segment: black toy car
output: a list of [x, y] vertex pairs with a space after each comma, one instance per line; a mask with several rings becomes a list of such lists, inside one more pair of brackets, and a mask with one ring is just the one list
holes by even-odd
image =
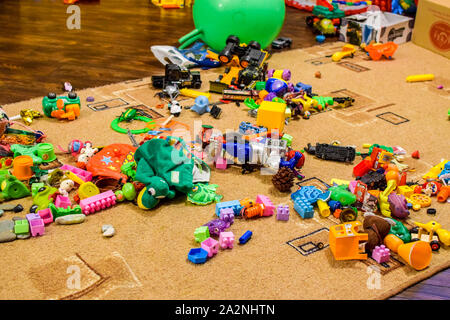
[[314, 155], [319, 158], [326, 160], [330, 160], [342, 162], [351, 162], [355, 159], [356, 153], [355, 148], [350, 146], [339, 146], [324, 144], [317, 143], [316, 146], [312, 146], [309, 142], [308, 145], [305, 149], [308, 153]]
[[179, 66], [175, 64], [166, 64], [165, 69], [165, 76], [152, 76], [152, 83], [155, 88], [160, 89], [164, 89], [170, 85], [177, 86], [179, 89], [184, 88], [192, 88], [199, 89], [202, 83], [199, 71], [191, 71], [185, 68]]
[[290, 48], [292, 44], [292, 39], [290, 38], [285, 37], [282, 37], [278, 38], [272, 42], [272, 49], [276, 49], [278, 50], [286, 48]]
[[362, 182], [367, 185], [368, 189], [370, 190], [374, 190], [379, 189], [377, 190], [382, 190], [386, 189], [387, 185], [387, 182], [384, 173], [376, 171], [370, 171], [358, 180]]
[[232, 35], [227, 38], [225, 47], [219, 54], [219, 61], [224, 64], [229, 63], [232, 59], [234, 54], [239, 57], [239, 62], [242, 68], [246, 68], [250, 64], [255, 64], [260, 66], [264, 61], [268, 53], [261, 51], [261, 45], [256, 41], [250, 41], [248, 45], [242, 44], [240, 43], [240, 39], [237, 37]]

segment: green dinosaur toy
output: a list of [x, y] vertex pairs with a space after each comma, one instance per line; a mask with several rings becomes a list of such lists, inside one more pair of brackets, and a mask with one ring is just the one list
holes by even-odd
[[[407, 243], [411, 241], [411, 235], [408, 229], [399, 221], [395, 220], [391, 218], [386, 218], [391, 224], [391, 226], [389, 234], [393, 234], [401, 239], [405, 243]], [[393, 223], [390, 222], [392, 221]]]
[[209, 204], [213, 202], [218, 202], [224, 197], [216, 194], [216, 190], [219, 185], [213, 184], [209, 184], [211, 185], [201, 183], [197, 183], [187, 195], [187, 200], [192, 203], [198, 205], [205, 205]]
[[58, 191], [56, 188], [48, 186], [43, 186], [45, 187], [40, 188], [33, 198], [33, 204], [38, 206], [37, 211], [42, 210], [43, 210], [49, 207], [49, 204], [53, 202], [53, 198], [50, 197], [54, 194], [54, 193]]
[[3, 174], [5, 175], [0, 175], [0, 190], [1, 188], [0, 197], [0, 203], [6, 200], [23, 198], [31, 194], [30, 190], [19, 180], [15, 176], [7, 174]]

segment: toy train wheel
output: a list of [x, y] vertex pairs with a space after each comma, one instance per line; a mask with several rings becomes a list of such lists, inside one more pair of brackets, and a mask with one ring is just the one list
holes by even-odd
[[48, 93], [47, 97], [50, 99], [56, 99], [57, 96], [56, 93]]
[[438, 251], [440, 249], [440, 245], [438, 241], [434, 240], [430, 242], [430, 246], [433, 252], [434, 251]]
[[76, 99], [77, 98], [77, 94], [74, 92], [69, 92], [68, 95], [69, 98], [72, 99]]
[[226, 64], [230, 62], [231, 58], [230, 56], [224, 55], [220, 55], [219, 58], [220, 62]]
[[259, 42], [255, 41], [250, 41], [248, 45], [248, 47], [256, 50], [260, 50], [261, 48], [261, 46]]

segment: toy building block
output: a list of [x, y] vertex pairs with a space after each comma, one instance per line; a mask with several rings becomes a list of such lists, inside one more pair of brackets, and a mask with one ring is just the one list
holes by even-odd
[[234, 223], [234, 212], [232, 208], [224, 208], [226, 209], [221, 209], [220, 212], [219, 218], [224, 221], [230, 225]]
[[59, 195], [56, 198], [55, 202], [55, 206], [59, 208], [66, 208], [70, 206], [71, 204], [70, 198]]
[[239, 215], [243, 207], [240, 203], [239, 200], [231, 200], [233, 201], [222, 202], [216, 203], [215, 212], [217, 216], [220, 216], [220, 210], [223, 209], [229, 208], [233, 209], [235, 215]]
[[252, 236], [252, 232], [249, 230], [245, 232], [239, 239], [239, 243], [241, 244], [245, 244], [250, 240]]
[[53, 216], [51, 211], [50, 208], [46, 208], [46, 209], [38, 211], [38, 213], [37, 213], [44, 222], [45, 225], [49, 224], [53, 222]]
[[235, 237], [233, 233], [234, 232], [221, 232], [219, 236], [219, 243], [221, 248], [224, 249], [228, 248], [232, 249], [234, 245]]
[[188, 254], [188, 260], [195, 264], [201, 264], [207, 262], [208, 252], [202, 248], [194, 248], [190, 250]]
[[293, 138], [291, 135], [287, 134], [283, 134], [282, 140], [285, 140], [286, 142], [286, 146], [289, 147], [291, 146]]
[[27, 234], [29, 231], [29, 223], [27, 219], [22, 219], [20, 220], [15, 220], [14, 228], [14, 232], [16, 235]]
[[388, 262], [390, 258], [390, 250], [383, 245], [379, 246], [376, 246], [372, 253], [372, 258], [376, 261], [381, 264], [381, 263]]
[[214, 219], [203, 225], [207, 227], [208, 227], [210, 236], [219, 236], [220, 232], [222, 232], [226, 230], [226, 229], [230, 227], [230, 224], [220, 219]]
[[63, 208], [59, 208], [54, 205], [56, 204], [50, 203], [49, 206], [50, 211], [51, 209], [51, 213], [53, 216], [53, 220], [55, 220], [60, 217], [68, 215], [79, 214], [83, 213], [81, 208], [80, 205], [76, 205], [71, 208], [72, 207]]
[[313, 186], [305, 186], [300, 189], [292, 194], [291, 193], [291, 198], [294, 203], [294, 208], [299, 214], [303, 219], [312, 218], [314, 214], [314, 209], [312, 205], [320, 199], [326, 201], [330, 198], [330, 191], [324, 192]]
[[277, 129], [281, 132], [283, 131], [285, 122], [285, 114], [286, 104], [284, 103], [275, 102], [267, 101], [263, 101], [258, 109], [256, 125], [260, 126], [264, 126], [270, 130]]
[[209, 237], [201, 243], [201, 248], [208, 252], [208, 257], [211, 257], [218, 253], [219, 247], [219, 242], [216, 240], [210, 237]]
[[60, 166], [60, 170], [66, 171], [70, 171], [71, 172], [81, 179], [83, 182], [87, 182], [92, 180], [92, 173], [88, 171], [69, 165], [66, 164], [61, 167]]
[[26, 214], [26, 218], [28, 221], [29, 222], [34, 219], [41, 219], [39, 215], [35, 213], [28, 213], [30, 214]]
[[45, 232], [44, 221], [37, 215], [40, 218], [34, 218], [36, 219], [29, 220], [30, 229], [31, 233], [32, 236], [35, 237], [39, 235], [44, 235]]
[[223, 170], [227, 169], [227, 162], [226, 158], [220, 157], [221, 156], [217, 157], [216, 162], [215, 160], [216, 169]]
[[116, 197], [113, 191], [109, 190], [103, 193], [81, 200], [80, 205], [83, 212], [86, 215], [99, 211], [112, 206], [116, 204]]
[[277, 208], [277, 220], [288, 221], [289, 219], [289, 206], [287, 205], [279, 205]]
[[198, 242], [202, 242], [208, 238], [210, 237], [209, 229], [208, 226], [202, 226], [196, 229], [195, 229], [194, 233], [195, 241]]
[[275, 210], [275, 206], [272, 202], [267, 196], [263, 195], [257, 195], [256, 202], [256, 203], [260, 203], [264, 205], [264, 209], [263, 216], [269, 216], [273, 215]]
[[367, 259], [367, 254], [360, 253], [360, 243], [368, 241], [368, 234], [362, 233], [364, 234], [358, 233], [357, 229], [363, 224], [358, 221], [353, 221], [346, 223], [337, 225], [330, 227], [329, 234], [329, 238], [330, 248], [336, 260], [349, 260], [356, 259], [363, 260]]

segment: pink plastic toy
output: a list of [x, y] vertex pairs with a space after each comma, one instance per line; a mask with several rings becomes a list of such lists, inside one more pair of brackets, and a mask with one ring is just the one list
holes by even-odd
[[201, 243], [201, 248], [208, 252], [208, 257], [211, 257], [218, 253], [219, 247], [219, 242], [214, 239], [210, 237], [209, 237]]
[[92, 173], [88, 171], [69, 165], [66, 164], [61, 167], [60, 166], [60, 170], [67, 171], [69, 171], [73, 173], [79, 177], [79, 178], [85, 182], [91, 181], [92, 179]]
[[70, 206], [71, 204], [71, 202], [69, 198], [64, 196], [58, 195], [56, 198], [55, 202], [55, 206], [59, 208], [66, 208]]
[[256, 203], [260, 203], [264, 205], [263, 217], [264, 216], [269, 216], [273, 215], [275, 210], [275, 206], [272, 202], [267, 196], [263, 195], [257, 195], [256, 199]]
[[220, 214], [219, 216], [220, 220], [222, 220], [230, 224], [230, 225], [234, 223], [234, 210], [231, 208], [225, 208], [220, 210]]
[[216, 160], [216, 169], [223, 170], [227, 169], [227, 160], [225, 158], [219, 157]]
[[30, 224], [31, 220], [37, 219], [41, 219], [40, 215], [35, 213], [28, 213], [30, 214], [26, 214], [26, 218]]
[[51, 211], [50, 208], [46, 208], [46, 209], [38, 211], [38, 214], [43, 221], [45, 225], [49, 224], [53, 222], [53, 216]]
[[103, 193], [81, 200], [80, 205], [83, 213], [86, 215], [99, 211], [112, 206], [116, 204], [116, 197], [113, 191], [109, 190]]
[[372, 253], [372, 258], [378, 262], [379, 263], [388, 262], [390, 258], [390, 250], [383, 245], [379, 246], [376, 246]]
[[289, 221], [289, 206], [287, 205], [279, 205], [277, 208], [277, 220]]
[[36, 218], [36, 219], [29, 220], [30, 229], [31, 233], [32, 236], [35, 237], [39, 235], [44, 235], [45, 231], [44, 225], [44, 221], [40, 218]]
[[219, 236], [219, 243], [221, 248], [224, 249], [229, 248], [233, 248], [235, 239], [233, 232], [221, 232]]

